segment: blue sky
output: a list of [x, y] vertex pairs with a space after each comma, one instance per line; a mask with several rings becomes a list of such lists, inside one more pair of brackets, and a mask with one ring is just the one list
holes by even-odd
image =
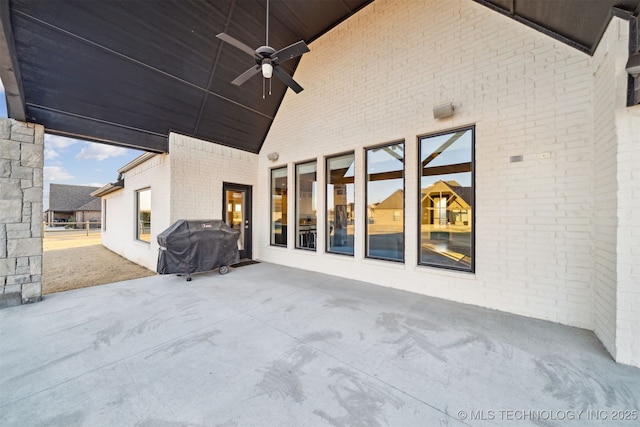
[[[44, 177], [44, 209], [48, 209], [49, 189], [49, 183], [94, 186], [101, 186], [107, 183], [116, 181], [118, 169], [144, 152], [141, 151], [129, 149], [47, 134], [45, 134], [44, 152], [45, 156], [43, 173]], [[4, 88], [0, 81], [0, 117], [7, 117], [7, 112], [4, 92]]]

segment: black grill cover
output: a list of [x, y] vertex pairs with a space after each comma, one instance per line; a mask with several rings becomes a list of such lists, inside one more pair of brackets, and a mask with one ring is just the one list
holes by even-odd
[[238, 240], [240, 232], [231, 228], [223, 220], [179, 220], [157, 236], [160, 247], [157, 268], [158, 274], [188, 274], [213, 270], [219, 267], [231, 265], [239, 262]]

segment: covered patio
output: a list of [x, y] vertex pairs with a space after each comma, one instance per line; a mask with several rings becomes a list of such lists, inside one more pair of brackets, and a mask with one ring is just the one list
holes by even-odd
[[266, 263], [236, 268], [224, 277], [215, 272], [196, 275], [191, 283], [177, 276], [157, 276], [47, 296], [41, 303], [0, 310], [0, 425], [90, 426], [113, 425], [148, 426], [332, 426], [557, 425], [634, 425], [640, 416], [640, 369], [615, 363], [591, 331], [475, 307], [332, 276]]

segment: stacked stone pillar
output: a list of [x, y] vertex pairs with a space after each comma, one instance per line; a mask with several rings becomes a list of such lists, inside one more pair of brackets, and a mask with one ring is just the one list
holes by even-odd
[[42, 300], [42, 248], [44, 133], [44, 127], [40, 125], [25, 123], [10, 119], [0, 118], [0, 308]]

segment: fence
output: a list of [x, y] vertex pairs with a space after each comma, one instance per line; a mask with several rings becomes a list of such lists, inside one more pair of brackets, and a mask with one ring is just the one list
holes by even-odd
[[84, 222], [43, 222], [43, 236], [48, 237], [68, 235], [83, 235], [97, 234], [101, 233], [101, 222], [97, 221], [88, 221]]

